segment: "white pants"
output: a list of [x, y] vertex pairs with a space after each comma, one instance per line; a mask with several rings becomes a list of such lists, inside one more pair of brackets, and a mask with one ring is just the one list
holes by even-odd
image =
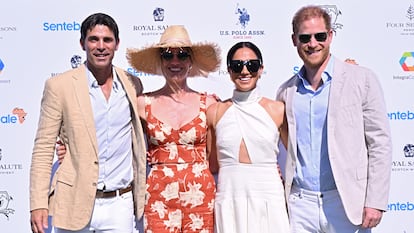
[[92, 233], [128, 233], [137, 232], [134, 226], [135, 220], [134, 213], [132, 192], [131, 191], [118, 196], [111, 198], [97, 198], [95, 201], [92, 217], [88, 225], [84, 228], [78, 231], [70, 231], [62, 229], [55, 228], [55, 233]]
[[339, 194], [337, 190], [324, 192], [317, 192], [300, 189], [296, 187], [292, 187], [292, 190], [288, 200], [288, 207], [292, 233], [366, 233], [370, 233], [371, 229], [362, 228], [359, 226], [353, 225], [346, 216]]

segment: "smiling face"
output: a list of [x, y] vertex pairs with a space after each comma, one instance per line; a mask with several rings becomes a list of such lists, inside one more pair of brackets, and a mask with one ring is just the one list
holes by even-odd
[[161, 68], [164, 75], [167, 81], [172, 80], [175, 82], [186, 79], [191, 68], [192, 62], [191, 57], [191, 53], [189, 48], [167, 48], [162, 51], [160, 57], [161, 55]]
[[98, 24], [88, 31], [86, 35], [85, 40], [81, 40], [81, 45], [84, 51], [86, 52], [88, 69], [95, 70], [107, 69], [112, 67], [112, 62], [115, 52], [118, 48], [119, 42], [115, 38], [113, 31], [112, 32], [108, 26]]
[[[247, 66], [244, 64], [243, 65], [241, 72], [236, 72], [230, 67], [228, 67], [228, 71], [230, 75], [231, 79], [235, 85], [235, 88], [240, 91], [249, 91], [255, 88], [259, 77], [261, 76], [263, 69], [263, 65], [260, 65], [257, 72], [250, 72]], [[252, 49], [246, 47], [242, 47], [237, 49], [234, 54], [231, 60], [236, 60], [243, 61], [243, 63], [250, 60], [258, 60], [258, 57]]]
[[[292, 36], [292, 40], [297, 49], [299, 55], [302, 59], [304, 63], [305, 67], [312, 68], [317, 68], [323, 65], [328, 58], [330, 53], [330, 46], [332, 39], [333, 33], [331, 29], [326, 29], [326, 24], [324, 18], [320, 17], [312, 17], [307, 19], [300, 23], [297, 31]], [[307, 37], [303, 35], [311, 35], [310, 39], [308, 42], [300, 40], [300, 37]], [[326, 39], [323, 41], [324, 37], [318, 37], [318, 33], [327, 33]], [[322, 41], [318, 41], [318, 39]]]

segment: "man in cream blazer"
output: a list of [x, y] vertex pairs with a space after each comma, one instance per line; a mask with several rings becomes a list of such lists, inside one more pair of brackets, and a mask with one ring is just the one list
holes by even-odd
[[291, 223], [292, 232], [368, 232], [380, 222], [383, 212], [387, 209], [390, 181], [392, 153], [391, 138], [384, 98], [380, 84], [374, 73], [368, 69], [357, 65], [345, 63], [330, 54], [329, 49], [333, 34], [329, 15], [322, 9], [316, 6], [308, 6], [300, 9], [292, 20], [293, 31], [292, 39], [304, 64], [300, 72], [281, 85], [276, 97], [285, 103], [288, 128], [288, 141], [285, 171], [285, 189]]
[[[100, 232], [93, 224], [95, 220], [95, 212], [100, 205], [118, 200], [120, 196], [132, 193], [130, 216], [116, 216], [118, 209], [114, 207], [108, 219], [127, 219], [134, 215], [139, 218], [143, 215], [146, 175], [145, 144], [143, 132], [137, 109], [137, 95], [142, 92], [142, 86], [140, 80], [121, 69], [112, 65], [113, 52], [117, 49], [119, 41], [116, 24], [108, 15], [97, 13], [86, 19], [82, 27], [81, 45], [87, 53], [87, 60], [84, 65], [47, 80], [45, 86], [41, 106], [40, 118], [33, 152], [30, 177], [30, 203], [32, 231], [41, 233], [47, 225], [47, 215], [53, 216], [53, 226], [64, 232], [69, 231], [78, 231], [88, 226]], [[102, 122], [97, 116], [106, 117], [115, 125], [119, 125], [118, 120], [112, 118], [106, 114], [101, 114], [95, 111], [98, 107], [92, 105], [93, 101], [91, 97], [101, 97], [104, 106], [104, 94], [109, 105], [118, 93], [125, 93], [117, 99], [122, 102], [127, 112], [112, 113], [116, 116], [121, 116], [130, 112], [130, 116], [125, 116], [126, 122], [121, 123], [126, 134], [125, 141], [129, 143], [111, 154], [112, 160], [117, 162], [117, 169], [110, 166], [114, 164], [101, 164], [102, 160], [98, 155], [102, 155], [101, 146], [109, 149], [115, 146], [114, 138], [108, 138], [109, 146], [102, 146], [97, 134], [99, 131], [96, 124]], [[65, 158], [57, 170], [50, 185], [52, 165], [57, 137], [66, 145], [66, 153]], [[119, 173], [108, 175], [112, 179], [107, 182], [105, 187], [99, 187], [98, 180], [105, 180], [105, 169], [116, 172], [122, 170], [131, 171], [119, 179]], [[132, 226], [133, 222], [126, 222], [127, 227]], [[99, 79], [102, 73], [106, 74], [103, 79]], [[118, 162], [119, 158], [129, 163]], [[123, 135], [115, 134], [117, 139]], [[100, 128], [108, 129], [101, 124]], [[113, 190], [110, 186], [118, 188]]]

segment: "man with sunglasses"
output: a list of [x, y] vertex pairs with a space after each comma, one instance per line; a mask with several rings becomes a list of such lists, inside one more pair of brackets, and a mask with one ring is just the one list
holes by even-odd
[[300, 9], [295, 15], [292, 21], [293, 30], [292, 41], [304, 63], [299, 73], [281, 85], [276, 98], [285, 102], [289, 133], [285, 173], [285, 189], [289, 212], [292, 232], [371, 232], [371, 228], [378, 225], [387, 206], [389, 192], [392, 152], [389, 124], [382, 89], [376, 75], [369, 69], [341, 61], [330, 54], [330, 46], [333, 36], [330, 15], [318, 6], [307, 6]]

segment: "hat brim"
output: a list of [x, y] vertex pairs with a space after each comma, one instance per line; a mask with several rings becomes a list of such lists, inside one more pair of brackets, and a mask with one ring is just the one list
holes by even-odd
[[161, 63], [160, 48], [164, 48], [185, 47], [190, 47], [191, 51], [192, 67], [189, 72], [188, 77], [193, 77], [200, 76], [207, 77], [209, 73], [217, 71], [220, 66], [221, 61], [220, 56], [220, 50], [217, 44], [211, 43], [197, 43], [187, 46], [171, 44], [157, 44], [140, 49], [132, 48], [127, 49], [127, 59], [129, 63], [135, 70], [149, 74], [159, 75], [163, 75], [161, 68]]

